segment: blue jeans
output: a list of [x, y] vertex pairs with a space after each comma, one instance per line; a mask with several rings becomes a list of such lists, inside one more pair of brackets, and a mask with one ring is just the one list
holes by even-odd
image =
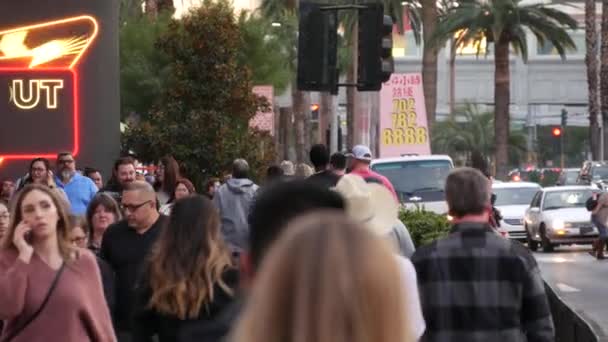
[[596, 226], [599, 232], [599, 237], [603, 240], [604, 240], [608, 239], [608, 227], [607, 227], [605, 222], [600, 221], [597, 216], [598, 215], [592, 215], [591, 218], [592, 223]]

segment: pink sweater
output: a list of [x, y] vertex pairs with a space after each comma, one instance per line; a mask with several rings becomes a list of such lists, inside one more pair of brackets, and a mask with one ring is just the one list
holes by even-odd
[[[99, 342], [116, 341], [108, 308], [103, 293], [100, 272], [94, 256], [90, 251], [81, 250], [79, 259], [66, 265], [57, 285], [46, 306], [37, 318], [15, 338], [11, 342], [83, 342], [90, 341]], [[6, 323], [1, 340], [8, 332], [12, 331], [30, 317], [40, 307], [57, 271], [52, 269], [39, 257], [34, 253], [29, 265], [18, 259], [15, 251], [0, 251], [0, 319]]]

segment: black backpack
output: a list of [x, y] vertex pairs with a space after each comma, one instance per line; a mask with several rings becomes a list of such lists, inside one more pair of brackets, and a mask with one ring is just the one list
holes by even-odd
[[588, 198], [585, 204], [586, 208], [588, 211], [592, 211], [597, 207], [598, 201], [593, 195], [592, 197]]

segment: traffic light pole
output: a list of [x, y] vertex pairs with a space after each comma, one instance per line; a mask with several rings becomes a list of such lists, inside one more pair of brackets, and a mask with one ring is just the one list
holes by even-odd
[[562, 133], [560, 137], [560, 152], [561, 164], [561, 168], [564, 169], [565, 167], [565, 160], [564, 147], [565, 131], [562, 127]]

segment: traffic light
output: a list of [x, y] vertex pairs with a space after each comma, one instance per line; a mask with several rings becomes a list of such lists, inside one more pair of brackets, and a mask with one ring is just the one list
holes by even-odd
[[392, 49], [393, 45], [392, 38], [393, 22], [390, 16], [384, 15], [384, 7], [382, 3], [372, 3], [364, 5], [367, 7], [359, 10], [358, 21], [358, 70], [357, 89], [360, 91], [377, 91], [381, 89], [382, 83], [388, 81], [394, 70], [394, 61], [392, 57]]
[[335, 91], [337, 87], [338, 76], [337, 65], [337, 13], [330, 11], [324, 11], [320, 8], [324, 5], [308, 2], [301, 2], [299, 6], [298, 60], [297, 63], [297, 85], [299, 90], [306, 91]]
[[561, 114], [561, 125], [562, 127], [566, 127], [567, 125], [568, 113], [566, 109], [562, 109]]
[[552, 135], [555, 137], [561, 137], [562, 133], [562, 129], [560, 127], [556, 127], [552, 129]]

